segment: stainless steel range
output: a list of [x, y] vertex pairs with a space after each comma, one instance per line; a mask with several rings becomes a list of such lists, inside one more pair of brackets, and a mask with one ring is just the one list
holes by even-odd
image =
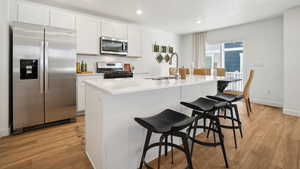
[[76, 112], [76, 33], [73, 31], [39, 26], [28, 24], [13, 23], [11, 26], [11, 33], [10, 80], [10, 106], [12, 130], [14, 132], [21, 131], [25, 128], [45, 124], [62, 120], [75, 118]]

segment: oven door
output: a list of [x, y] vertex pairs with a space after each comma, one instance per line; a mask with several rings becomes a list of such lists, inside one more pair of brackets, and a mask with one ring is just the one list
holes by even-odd
[[123, 40], [119, 40], [111, 38], [101, 37], [101, 54], [105, 54], [120, 55], [126, 56], [128, 54], [127, 45], [127, 41]]

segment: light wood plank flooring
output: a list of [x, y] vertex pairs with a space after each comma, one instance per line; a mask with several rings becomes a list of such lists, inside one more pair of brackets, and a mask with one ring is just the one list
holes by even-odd
[[[224, 130], [226, 149], [231, 169], [300, 169], [300, 118], [283, 115], [281, 109], [258, 105], [253, 105], [254, 111], [249, 119], [246, 114], [243, 104], [239, 105], [244, 126], [244, 137], [242, 140], [238, 135], [238, 149], [234, 149], [233, 135], [231, 130]], [[84, 126], [84, 119], [82, 116], [77, 118], [77, 122], [38, 130], [15, 136], [11, 136], [0, 139], [0, 169], [90, 169], [92, 168], [84, 152], [84, 140], [83, 136]], [[210, 147], [196, 146], [193, 159], [194, 169], [224, 169], [224, 161], [219, 147]], [[183, 154], [179, 152], [175, 152], [175, 164], [171, 165], [170, 161], [170, 156], [162, 158], [162, 162], [161, 169], [183, 169], [186, 165]], [[156, 168], [156, 161], [149, 163]]]

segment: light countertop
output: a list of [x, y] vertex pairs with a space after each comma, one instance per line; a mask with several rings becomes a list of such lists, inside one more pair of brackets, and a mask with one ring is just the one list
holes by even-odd
[[101, 79], [85, 80], [84, 83], [91, 85], [104, 92], [110, 95], [115, 95], [126, 94], [144, 91], [148, 91], [161, 89], [168, 88], [185, 86], [194, 85], [212, 82], [216, 82], [216, 81], [224, 79], [223, 77], [203, 76], [188, 76], [186, 80], [180, 80], [182, 79], [177, 80], [173, 79], [165, 80], [157, 80], [138, 78], [115, 79]]

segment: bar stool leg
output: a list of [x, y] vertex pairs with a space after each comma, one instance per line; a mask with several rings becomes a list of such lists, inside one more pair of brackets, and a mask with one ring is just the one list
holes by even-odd
[[236, 135], [235, 128], [234, 117], [232, 108], [230, 108], [231, 117], [232, 125], [233, 134], [234, 136], [235, 148], [237, 148], [237, 144]]
[[[206, 118], [204, 116], [203, 121], [204, 124], [203, 125], [203, 130], [205, 133], [206, 129]], [[203, 112], [206, 113], [208, 112]]]
[[[196, 119], [194, 125], [193, 135], [193, 139], [195, 139], [196, 135], [197, 128], [198, 124], [198, 119]], [[190, 154], [191, 152], [191, 157], [193, 152], [194, 146], [194, 141], [192, 141], [191, 150]]]
[[168, 149], [168, 136], [166, 136], [165, 141], [165, 157], [167, 157]]
[[190, 154], [189, 149], [187, 137], [182, 137], [182, 141], [185, 151], [186, 158], [188, 166], [188, 169], [193, 169], [192, 161], [191, 156], [192, 158], [191, 152]]
[[239, 115], [239, 112], [236, 104], [233, 105], [235, 112], [238, 122], [239, 128], [241, 137], [243, 138], [242, 126]]
[[[188, 136], [190, 136], [190, 133], [193, 126], [193, 124], [191, 125], [190, 126], [187, 130]], [[195, 117], [195, 111], [193, 111], [191, 117]]]
[[230, 167], [228, 165], [228, 163], [226, 153], [224, 144], [224, 140], [222, 134], [220, 124], [221, 123], [217, 122], [218, 133], [221, 146], [224, 159], [226, 168]]
[[[171, 152], [172, 156], [171, 154], [172, 158], [172, 164], [174, 164], [174, 149], [172, 145], [171, 148]], [[173, 135], [171, 135], [171, 144], [173, 144]]]
[[164, 138], [164, 136], [161, 136], [160, 139], [159, 146], [158, 159], [158, 165], [157, 163], [158, 167], [156, 168], [160, 169], [161, 153], [162, 146], [164, 143], [163, 144]]
[[149, 146], [150, 141], [152, 133], [152, 132], [148, 130], [147, 133], [145, 142], [144, 146], [141, 160], [140, 164], [139, 169], [142, 169], [146, 154], [148, 146]]
[[[213, 132], [214, 143], [216, 143], [216, 135], [214, 130]], [[214, 129], [216, 128], [214, 124], [213, 126], [213, 130]]]
[[206, 137], [209, 138], [210, 133], [210, 129], [212, 126], [212, 121], [210, 121], [207, 135]]

